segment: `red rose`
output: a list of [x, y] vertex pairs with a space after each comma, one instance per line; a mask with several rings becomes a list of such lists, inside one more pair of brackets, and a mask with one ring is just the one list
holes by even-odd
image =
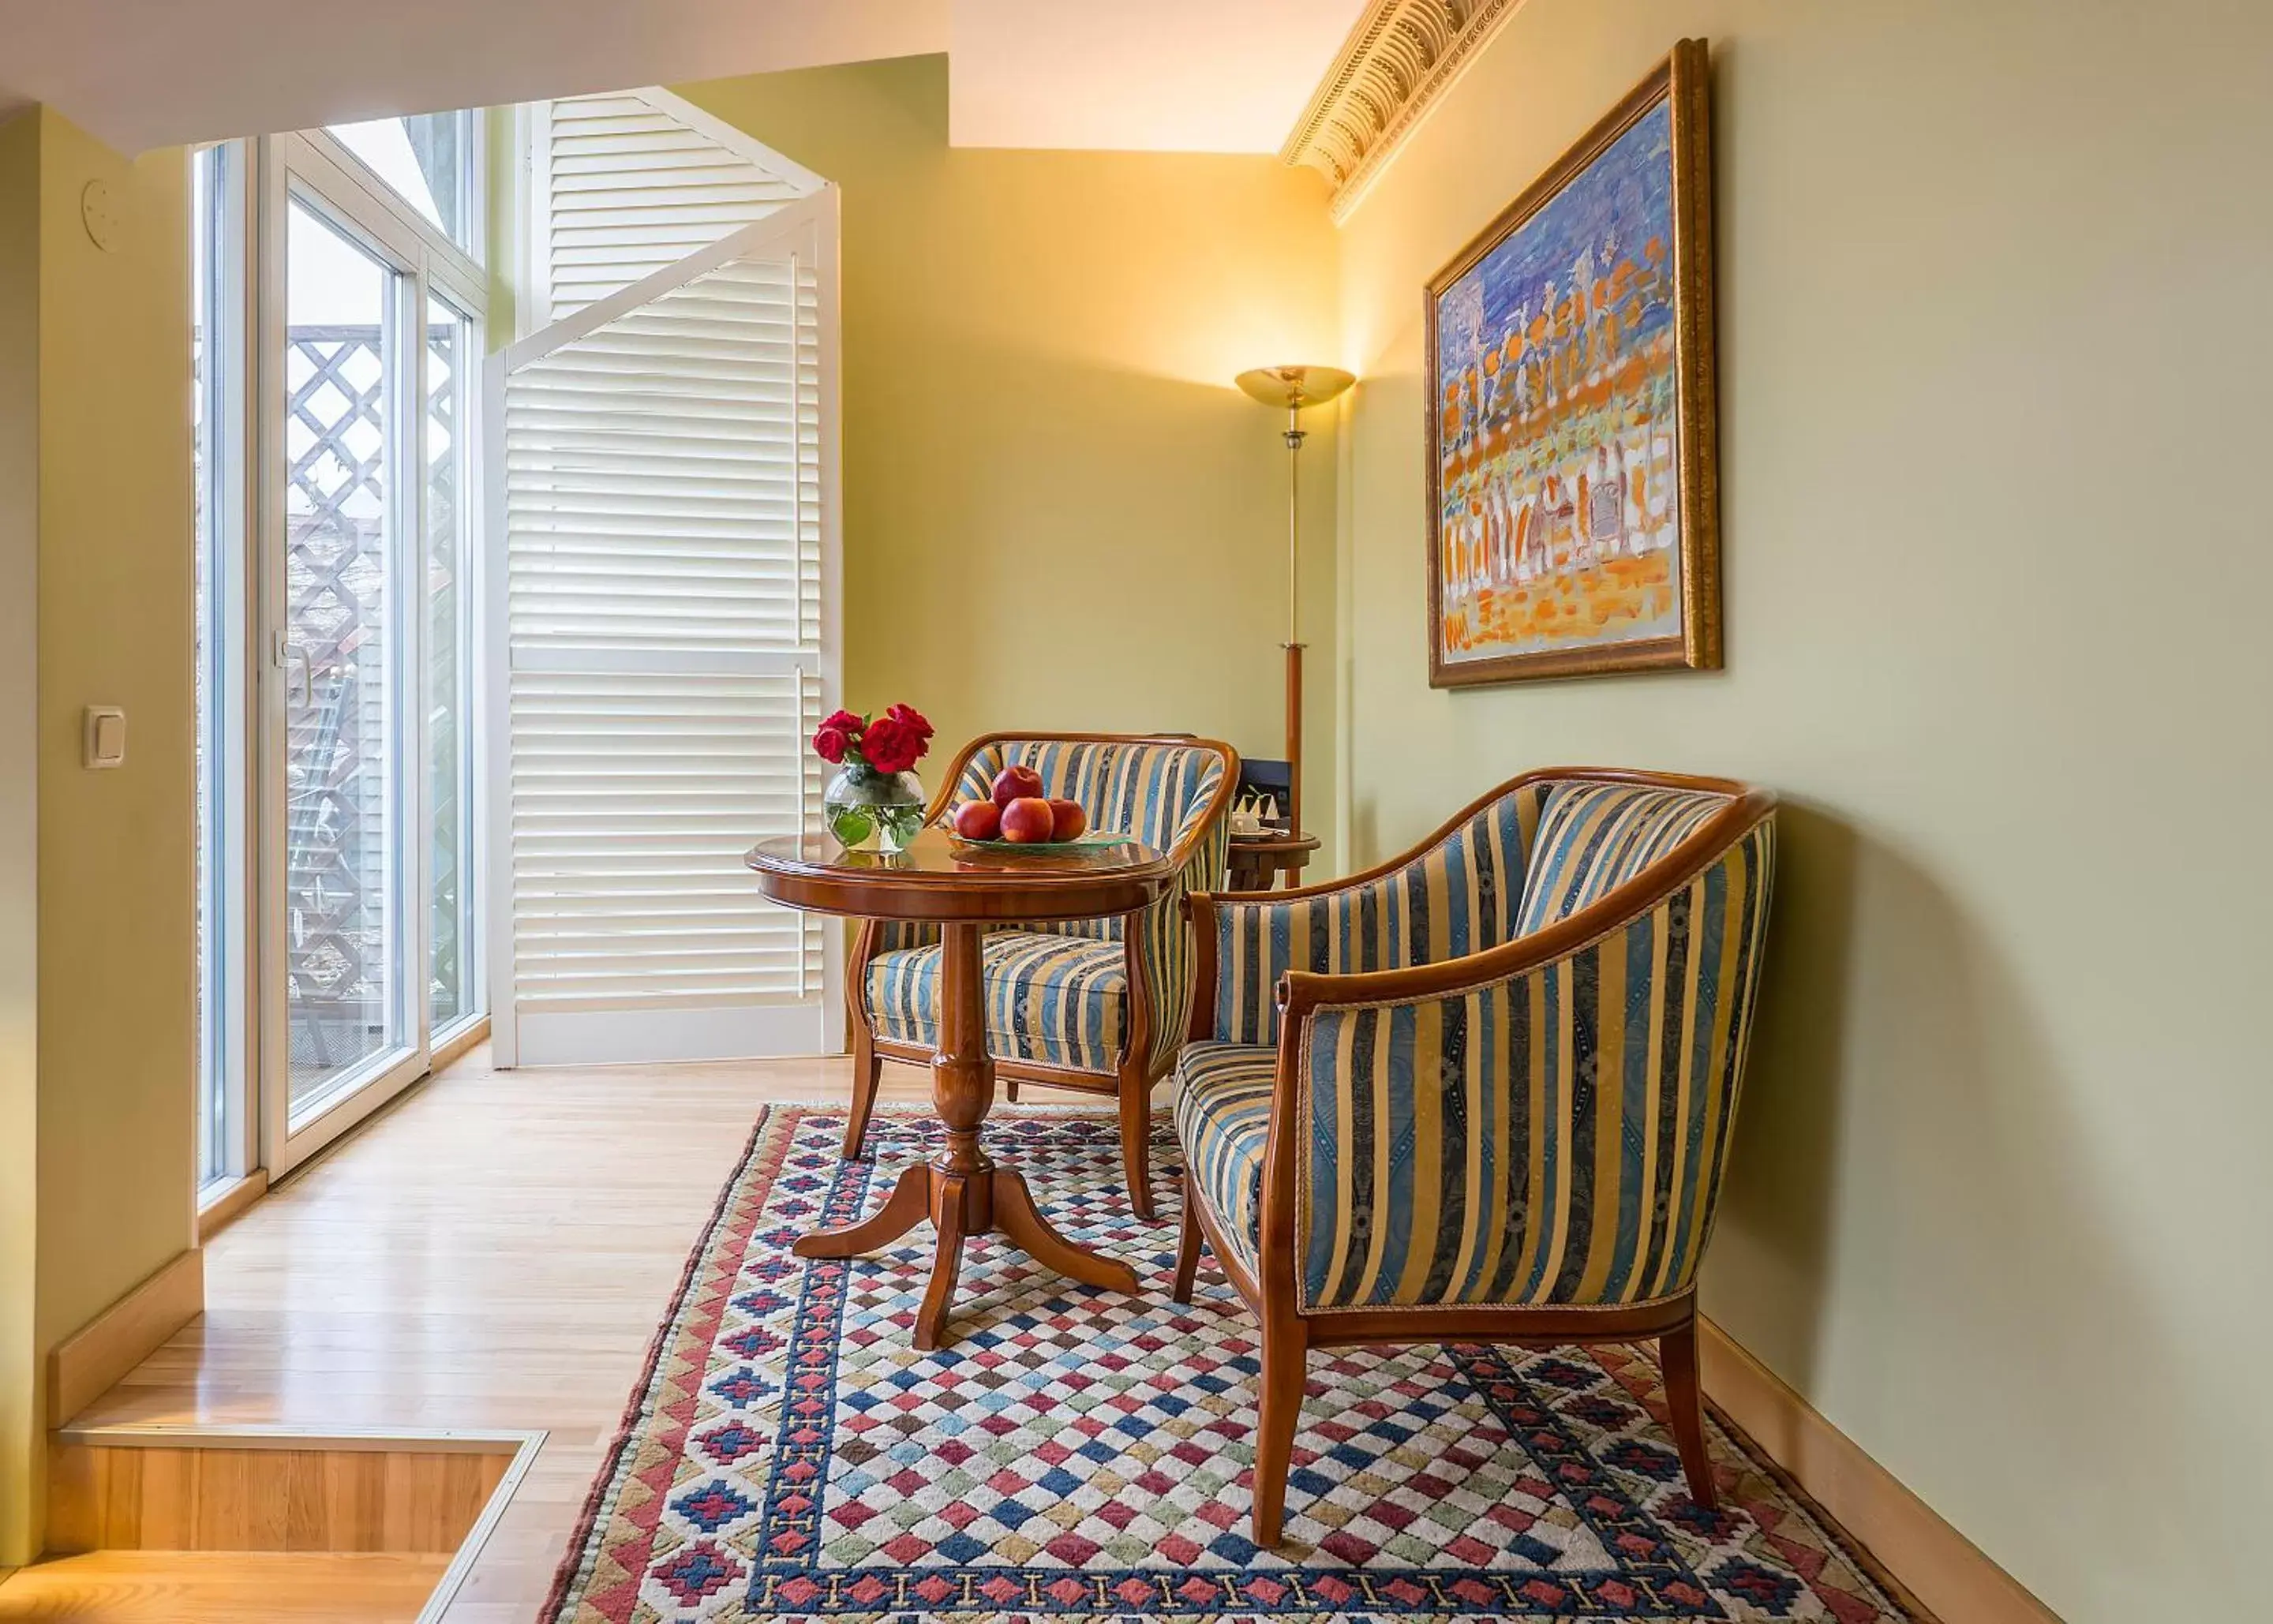
[[840, 708], [823, 720], [821, 726], [825, 729], [836, 729], [849, 736], [858, 736], [866, 724], [862, 716]]
[[860, 741], [861, 753], [870, 767], [880, 772], [890, 775], [906, 771], [926, 752], [926, 742], [915, 730], [889, 714], [871, 723]]
[[887, 717], [914, 731], [921, 740], [927, 742], [934, 737], [935, 730], [926, 718], [909, 706], [902, 703], [893, 705], [886, 713]]
[[813, 737], [812, 745], [816, 754], [831, 764], [842, 763], [853, 740], [851, 735], [842, 727], [835, 725], [833, 717], [830, 722], [825, 722]]

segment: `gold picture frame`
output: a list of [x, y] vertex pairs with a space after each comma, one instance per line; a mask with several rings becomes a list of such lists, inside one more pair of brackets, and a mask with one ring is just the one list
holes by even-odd
[[1669, 56], [1429, 281], [1425, 297], [1429, 682], [1438, 688], [1668, 668], [1718, 669], [1722, 661], [1707, 46], [1702, 39], [1678, 41]]

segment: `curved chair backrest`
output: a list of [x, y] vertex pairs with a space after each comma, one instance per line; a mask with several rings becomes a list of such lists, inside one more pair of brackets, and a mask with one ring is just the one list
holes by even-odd
[[1235, 768], [1235, 758], [1226, 746], [1198, 739], [1143, 736], [992, 735], [972, 742], [957, 762], [956, 800], [985, 797], [996, 776], [1009, 765], [1024, 765], [1038, 772], [1046, 796], [1073, 799], [1084, 807], [1093, 830], [1129, 834], [1163, 852], [1171, 852], [1204, 819], [1217, 788]]
[[1215, 955], [1214, 1037], [1244, 1043], [1274, 1043], [1279, 1016], [1270, 991], [1286, 970], [1340, 975], [1399, 969], [1483, 953], [1548, 926], [1593, 902], [1674, 849], [1744, 790], [1731, 782], [1606, 769], [1554, 768], [1523, 774], [1476, 799], [1408, 853], [1350, 877], [1262, 896], [1219, 898], [1227, 937]]
[[1675, 850], [1734, 798], [1727, 791], [1654, 783], [1577, 777], [1541, 779], [1522, 792], [1537, 799], [1537, 812], [1527, 820], [1522, 898], [1513, 933], [1524, 936], [1545, 928], [1602, 898]]
[[[1091, 831], [1125, 834], [1182, 861], [1180, 884], [1169, 904], [1180, 903], [1182, 891], [1213, 889], [1223, 882], [1227, 854], [1229, 800], [1236, 782], [1238, 757], [1228, 746], [1211, 740], [1183, 737], [1024, 733], [984, 736], [967, 745], [954, 765], [947, 802], [986, 797], [1000, 771], [1011, 765], [1027, 765], [1041, 777], [1046, 796], [1073, 799], [1084, 806]], [[1033, 927], [1067, 934], [1113, 939], [1121, 934], [1120, 920], [1095, 920]]]

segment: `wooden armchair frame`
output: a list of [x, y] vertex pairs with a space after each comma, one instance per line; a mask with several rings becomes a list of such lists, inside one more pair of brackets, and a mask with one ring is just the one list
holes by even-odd
[[[1150, 1220], [1158, 1215], [1149, 1186], [1150, 1090], [1173, 1063], [1173, 1051], [1157, 1066], [1151, 1059], [1155, 1039], [1150, 971], [1137, 942], [1142, 909], [1121, 917], [1121, 937], [1128, 999], [1120, 1053], [1111, 1072], [1093, 1072], [1011, 1058], [996, 1058], [994, 1066], [1015, 1102], [1022, 1082], [1117, 1097], [1123, 1164], [1132, 1205], [1138, 1216]], [[994, 745], [1030, 743], [1162, 746], [1214, 752], [1223, 763], [1219, 782], [1197, 823], [1167, 854], [1179, 873], [1230, 807], [1239, 776], [1239, 756], [1229, 745], [1216, 740], [1184, 735], [1003, 730], [979, 736], [964, 745], [941, 781], [926, 816], [935, 821], [955, 801], [965, 770], [978, 753]], [[928, 1066], [931, 1050], [876, 1035], [866, 1007], [868, 967], [878, 953], [876, 921], [862, 920], [855, 934], [844, 986], [853, 1072], [851, 1110], [843, 1150], [848, 1159], [861, 1155], [884, 1058]]]
[[1387, 878], [1443, 842], [1496, 801], [1543, 780], [1623, 784], [1728, 796], [1729, 803], [1645, 871], [1550, 926], [1477, 953], [1408, 968], [1339, 976], [1289, 970], [1274, 991], [1281, 1013], [1263, 1174], [1257, 1268], [1250, 1274], [1196, 1193], [1187, 1168], [1174, 1300], [1189, 1302], [1204, 1237], [1227, 1278], [1259, 1321], [1263, 1342], [1253, 1516], [1255, 1543], [1275, 1545], [1280, 1536], [1287, 1476], [1310, 1347], [1469, 1342], [1535, 1347], [1657, 1341], [1670, 1422], [1692, 1498], [1709, 1509], [1716, 1499], [1707, 1452], [1698, 1373], [1694, 1290], [1633, 1306], [1427, 1306], [1302, 1312], [1296, 1285], [1296, 1169], [1305, 1052], [1313, 1018], [1322, 1009], [1456, 996], [1538, 970], [1612, 935], [1688, 886], [1775, 810], [1774, 793], [1730, 780], [1601, 768], [1565, 767], [1527, 772], [1478, 797], [1412, 849], [1353, 877], [1261, 896], [1191, 896], [1198, 984], [1187, 1037], [1197, 1043], [1214, 1037], [1217, 996], [1217, 909], [1227, 904], [1269, 905], [1331, 895]]

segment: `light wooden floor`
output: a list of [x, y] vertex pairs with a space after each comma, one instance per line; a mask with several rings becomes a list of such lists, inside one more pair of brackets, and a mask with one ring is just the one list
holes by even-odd
[[71, 1620], [76, 1624], [409, 1624], [450, 1562], [446, 1554], [398, 1555], [116, 1551], [64, 1558], [24, 1569], [0, 1587], [0, 1620]]
[[[492, 1072], [485, 1048], [475, 1051], [269, 1196], [210, 1243], [206, 1313], [90, 1411], [86, 1419], [359, 1426], [546, 1428], [550, 1437], [446, 1617], [450, 1624], [526, 1624], [535, 1615], [685, 1261], [763, 1101], [844, 1100], [850, 1073], [844, 1060]], [[884, 1098], [928, 1099], [927, 1074], [887, 1065]], [[0, 1586], [0, 1617], [153, 1617], [8, 1611], [37, 1568]], [[332, 1619], [412, 1618], [416, 1612], [354, 1613], [344, 1598]]]

